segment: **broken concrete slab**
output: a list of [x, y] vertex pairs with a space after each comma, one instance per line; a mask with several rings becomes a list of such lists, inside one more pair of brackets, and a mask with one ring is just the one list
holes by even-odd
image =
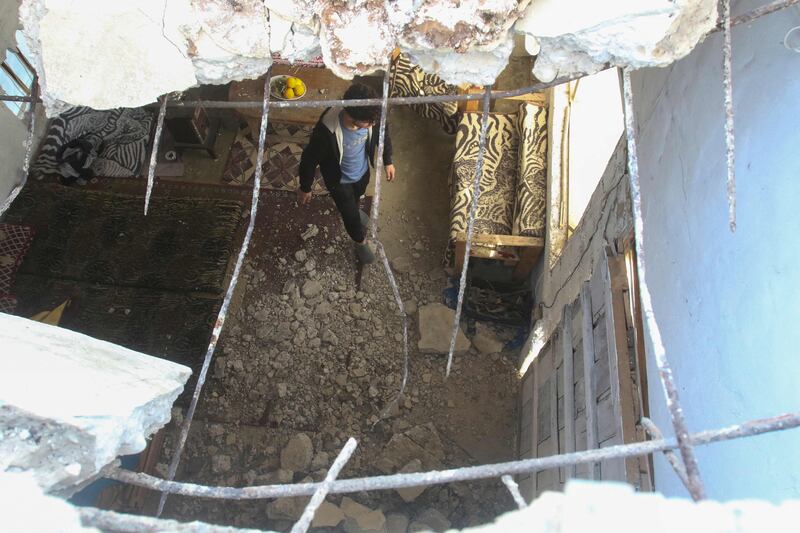
[[308, 434], [300, 433], [291, 438], [287, 444], [282, 450], [280, 458], [282, 468], [296, 472], [306, 472], [310, 466], [313, 456], [313, 444]]
[[[311, 59], [321, 54], [327, 67], [345, 80], [386, 68], [391, 52], [398, 46], [424, 69], [452, 84], [470, 83], [479, 85], [492, 84], [509, 61], [515, 34], [524, 34], [530, 54], [537, 55], [533, 74], [544, 81], [575, 72], [593, 72], [603, 64], [637, 67], [665, 65], [686, 55], [716, 22], [716, 0], [614, 0], [588, 5], [581, 0], [465, 0], [458, 2], [430, 0], [392, 2], [323, 0], [317, 1], [242, 0], [232, 3], [226, 0], [143, 0], [132, 5], [94, 0], [75, 3], [68, 0], [24, 0], [21, 15], [50, 116], [65, 109], [67, 104], [106, 108], [122, 106], [134, 107], [151, 102], [160, 94], [184, 90], [199, 83], [222, 83], [263, 75], [272, 63], [272, 52], [288, 60]], [[302, 233], [305, 240], [317, 234], [315, 225]]]
[[64, 329], [0, 313], [0, 341], [4, 355], [0, 360], [0, 471], [15, 470], [31, 471], [42, 488], [47, 491], [59, 491], [91, 478], [118, 456], [138, 453], [146, 447], [146, 438], [170, 421], [172, 405], [180, 393], [191, 372], [189, 368]]
[[637, 68], [667, 65], [687, 55], [717, 22], [717, 0], [618, 0], [590, 4], [577, 0], [533, 0], [522, 17], [515, 24], [514, 29], [528, 36], [528, 52], [537, 56], [533, 71], [535, 78], [545, 81], [576, 73], [594, 73], [607, 64]]
[[[420, 338], [418, 345], [419, 351], [444, 354], [448, 354], [455, 314], [454, 310], [440, 303], [434, 303], [423, 306], [418, 309], [418, 323]], [[456, 340], [455, 353], [461, 353], [467, 351], [470, 347], [470, 341], [459, 327]]]

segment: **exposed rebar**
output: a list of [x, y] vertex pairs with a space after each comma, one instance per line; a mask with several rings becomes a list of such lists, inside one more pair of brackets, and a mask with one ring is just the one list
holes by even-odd
[[630, 73], [630, 69], [626, 68], [623, 72], [623, 92], [625, 131], [627, 143], [627, 155], [634, 230], [634, 238], [641, 310], [653, 348], [654, 356], [658, 368], [660, 380], [665, 393], [667, 404], [687, 474], [688, 490], [695, 501], [705, 498], [705, 492], [699, 469], [691, 443], [673, 374], [662, 340], [659, 326], [656, 320], [646, 276], [643, 221], [636, 141], [634, 109]]
[[[800, 4], [800, 0], [779, 0], [759, 7], [731, 19], [730, 22], [731, 26], [749, 23], [761, 17], [795, 5]], [[709, 35], [718, 31], [723, 31], [725, 23], [723, 19], [712, 31], [705, 35]]]
[[518, 485], [514, 480], [512, 476], [507, 474], [502, 476], [501, 475], [501, 480], [508, 490], [515, 502], [519, 510], [526, 508], [527, 504], [521, 494]]
[[175, 520], [154, 518], [149, 516], [126, 514], [89, 507], [76, 507], [83, 526], [96, 528], [104, 532], [127, 533], [157, 532], [216, 533], [263, 533], [262, 530], [240, 528], [210, 524], [198, 521], [186, 522], [180, 522]]
[[[174, 479], [188, 435], [201, 391], [205, 382], [210, 365], [221, 331], [226, 319], [228, 310], [244, 261], [254, 230], [261, 184], [261, 178], [265, 147], [268, 118], [268, 105], [270, 93], [269, 83], [270, 77], [269, 72], [265, 79], [264, 97], [254, 180], [249, 223], [240, 249], [237, 258], [234, 269], [214, 326], [209, 343], [187, 413], [181, 428], [178, 443], [168, 469], [168, 480]], [[156, 516], [160, 516], [166, 503], [167, 493], [163, 493], [160, 499]]]
[[[356, 478], [335, 481], [330, 488], [330, 494], [352, 493], [367, 490], [388, 490], [500, 477], [506, 474], [524, 474], [582, 464], [647, 455], [679, 448], [678, 440], [670, 438], [612, 446], [596, 449], [531, 459], [437, 471]], [[194, 497], [237, 500], [278, 498], [312, 495], [321, 483], [301, 483], [289, 485], [272, 485], [237, 488], [208, 486], [164, 480], [150, 475], [119, 469], [104, 472], [103, 477], [154, 490]], [[689, 436], [690, 445], [698, 446], [800, 427], [800, 411], [763, 419], [752, 420], [720, 429], [704, 431]]]
[[375, 175], [375, 190], [371, 206], [369, 230], [371, 239], [376, 239], [377, 235], [381, 193], [381, 182], [383, 167], [383, 154], [388, 110], [388, 106], [390, 69], [388, 65], [384, 73], [382, 88], [381, 111], [377, 152], [374, 159]]
[[147, 216], [155, 177], [155, 171], [157, 163], [157, 156], [161, 138], [168, 100], [168, 95], [163, 95], [161, 104], [158, 115], [156, 128], [155, 130], [151, 153], [145, 197], [144, 210], [144, 215]]
[[329, 492], [330, 488], [340, 472], [352, 455], [357, 445], [357, 441], [350, 437], [343, 448], [328, 471], [324, 480], [319, 486], [306, 506], [300, 518], [292, 528], [291, 533], [305, 533], [308, 529], [312, 521], [317, 510]]
[[390, 415], [393, 406], [396, 405], [399, 409], [399, 404], [403, 397], [407, 385], [409, 370], [408, 324], [408, 316], [405, 310], [404, 306], [397, 283], [391, 268], [382, 242], [376, 239], [375, 244], [380, 257], [402, 319], [403, 337], [403, 353], [404, 357], [403, 370], [403, 375], [398, 392], [393, 399], [389, 402], [381, 412], [377, 420], [373, 426]]
[[471, 244], [480, 193], [480, 183], [483, 167], [491, 100], [491, 86], [487, 85], [484, 89], [483, 100], [483, 106], [478, 151], [475, 169], [475, 173], [472, 190], [472, 197], [466, 230], [466, 240], [462, 267], [459, 282], [459, 287], [453, 323], [453, 330], [450, 341], [445, 375], [446, 379], [450, 374], [455, 347], [460, 327], [460, 320], [463, 304], [463, 300], [466, 287], [466, 280], [469, 263]]
[[25, 186], [27, 182], [33, 148], [33, 140], [35, 132], [36, 101], [38, 100], [38, 94], [39, 88], [38, 81], [38, 77], [34, 76], [31, 89], [32, 93], [31, 96], [32, 100], [29, 104], [29, 118], [28, 131], [26, 139], [26, 146], [22, 169], [22, 174], [20, 182], [13, 188], [7, 197], [0, 206], [0, 217], [6, 212]]
[[731, 232], [736, 232], [736, 194], [735, 171], [735, 149], [733, 95], [732, 74], [732, 49], [730, 0], [721, 0], [723, 24], [723, 81], [725, 116], [725, 133], [727, 176], [726, 187], [728, 206], [729, 227]]
[[[688, 478], [685, 469], [681, 463], [679, 458], [673, 450], [664, 450], [663, 454], [679, 478], [688, 490], [689, 484]], [[663, 439], [663, 434], [653, 421], [646, 417], [641, 417], [639, 424], [648, 435], [648, 437], [655, 440], [659, 440]]]

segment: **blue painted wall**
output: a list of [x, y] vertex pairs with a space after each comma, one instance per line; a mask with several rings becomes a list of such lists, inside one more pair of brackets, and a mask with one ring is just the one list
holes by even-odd
[[[686, 58], [666, 69], [646, 69], [634, 73], [634, 94], [638, 125], [648, 282], [667, 351], [673, 365], [690, 431], [708, 429], [789, 411], [800, 411], [800, 56], [781, 45], [787, 30], [800, 24], [800, 8], [794, 7], [733, 29], [738, 229], [734, 235], [727, 228], [721, 33], [711, 36]], [[775, 501], [800, 497], [800, 430], [699, 448], [698, 461], [710, 497], [722, 500], [755, 496]], [[648, 359], [651, 416], [664, 431], [671, 433], [671, 425], [653, 358]], [[665, 461], [656, 459], [656, 489], [668, 495], [688, 495]], [[744, 1], [734, 4], [734, 16], [765, 2]]]

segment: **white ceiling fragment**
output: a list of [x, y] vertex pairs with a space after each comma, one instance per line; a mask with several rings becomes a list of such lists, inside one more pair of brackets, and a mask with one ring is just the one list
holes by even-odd
[[409, 53], [428, 71], [435, 72], [450, 83], [491, 84], [507, 63], [515, 32], [524, 34], [528, 51], [537, 56], [533, 74], [544, 81], [577, 72], [590, 72], [605, 64], [639, 67], [665, 65], [687, 54], [716, 22], [716, 0], [608, 0], [600, 3], [581, 0], [227, 0], [140, 0], [134, 3], [97, 0], [24, 0], [20, 14], [26, 33], [42, 56], [34, 59], [43, 84], [48, 112], [54, 113], [67, 104], [104, 108], [141, 105], [154, 101], [160, 94], [183, 90], [200, 83], [225, 83], [232, 80], [258, 77], [270, 67], [273, 51], [290, 60], [309, 59], [321, 53], [326, 65], [344, 79], [382, 69], [396, 46]]

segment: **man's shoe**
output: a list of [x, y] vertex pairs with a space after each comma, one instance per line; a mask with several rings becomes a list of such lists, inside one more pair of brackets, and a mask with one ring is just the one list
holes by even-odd
[[375, 260], [375, 256], [373, 252], [370, 248], [366, 241], [362, 244], [355, 243], [357, 259], [363, 264], [372, 264]]
[[365, 228], [369, 226], [370, 218], [368, 214], [363, 210], [359, 210], [360, 218], [362, 224]]

